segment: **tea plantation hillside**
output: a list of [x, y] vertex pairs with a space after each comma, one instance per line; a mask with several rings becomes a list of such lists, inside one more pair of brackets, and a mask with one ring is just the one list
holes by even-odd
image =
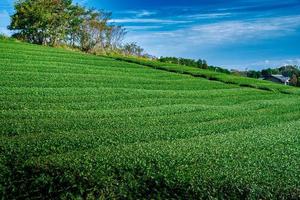
[[272, 91], [246, 87], [242, 87], [238, 84], [227, 84], [198, 77], [164, 71], [137, 64], [101, 57], [7, 40], [0, 40], [0, 195], [1, 199], [167, 199], [300, 199], [300, 96], [296, 94], [284, 94], [276, 90]]

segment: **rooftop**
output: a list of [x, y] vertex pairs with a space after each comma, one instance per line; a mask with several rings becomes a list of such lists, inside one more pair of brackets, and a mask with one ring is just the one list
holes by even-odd
[[287, 82], [291, 79], [290, 78], [282, 75], [270, 75], [273, 77], [280, 80], [282, 82]]

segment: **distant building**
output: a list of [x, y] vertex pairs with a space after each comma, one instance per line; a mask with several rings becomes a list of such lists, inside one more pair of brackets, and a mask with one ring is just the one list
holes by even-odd
[[286, 77], [282, 75], [270, 75], [265, 77], [262, 79], [270, 81], [277, 83], [283, 84], [285, 85], [289, 85], [290, 78], [288, 77]]

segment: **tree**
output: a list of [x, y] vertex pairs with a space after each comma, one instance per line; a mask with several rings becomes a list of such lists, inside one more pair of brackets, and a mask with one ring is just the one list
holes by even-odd
[[82, 25], [84, 21], [84, 18], [87, 13], [85, 9], [82, 7], [77, 5], [73, 5], [68, 9], [70, 9], [68, 18], [69, 18], [68, 22], [69, 22], [67, 29], [67, 38], [66, 43], [74, 47], [78, 46], [80, 44], [81, 32]]
[[15, 7], [16, 12], [13, 16], [9, 28], [15, 32], [14, 37], [33, 43], [54, 46], [62, 44], [70, 45], [73, 47], [77, 47], [84, 51], [97, 53], [115, 50], [121, 47], [121, 43], [126, 33], [124, 28], [109, 23], [111, 17], [111, 13], [102, 11], [93, 10], [77, 5], [73, 5], [71, 0], [20, 0], [16, 2]]
[[291, 84], [289, 85], [296, 86], [297, 86], [298, 82], [298, 79], [296, 75], [294, 73], [291, 78], [289, 83]]
[[297, 87], [300, 87], [300, 77], [298, 77], [297, 82]]
[[261, 72], [263, 77], [267, 77], [271, 75], [272, 75], [272, 69], [268, 68], [268, 69], [261, 70], [263, 71]]
[[293, 74], [296, 74], [294, 75], [299, 76], [300, 74], [300, 72], [297, 66], [293, 66], [291, 65], [289, 66], [285, 66], [278, 68], [279, 72], [283, 75], [287, 77], [292, 77]]
[[111, 25], [107, 31], [106, 38], [107, 36], [107, 46], [111, 51], [115, 51], [121, 48], [122, 42], [127, 32], [126, 31], [123, 27], [119, 26]]
[[11, 23], [9, 29], [15, 31], [14, 37], [25, 40], [32, 43], [48, 45], [55, 45], [66, 36], [66, 28], [68, 23], [69, 9], [72, 4], [72, 0], [20, 0], [16, 2], [15, 7], [16, 13], [12, 17]]
[[202, 63], [202, 67], [203, 69], [207, 69], [208, 67], [207, 61], [205, 60], [203, 60]]
[[246, 73], [247, 77], [256, 78], [260, 78], [261, 76], [261, 72], [252, 70], [248, 71], [247, 70], [247, 75]]
[[198, 59], [197, 62], [197, 67], [202, 68], [203, 62], [201, 59]]
[[137, 56], [141, 57], [144, 51], [144, 49], [139, 46], [134, 42], [132, 43], [128, 43], [124, 45], [122, 49], [123, 49], [123, 53], [126, 55], [130, 55]]
[[96, 52], [97, 51], [102, 51], [105, 47], [105, 32], [108, 28], [107, 23], [110, 18], [110, 13], [101, 12], [94, 10], [90, 10], [88, 11], [87, 11], [86, 15], [82, 24], [81, 33], [81, 49], [88, 52], [92, 51]]

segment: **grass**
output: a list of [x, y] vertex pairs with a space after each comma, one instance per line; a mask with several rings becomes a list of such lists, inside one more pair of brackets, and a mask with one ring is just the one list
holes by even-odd
[[[281, 87], [296, 94], [297, 88], [285, 87], [269, 84], [273, 92], [259, 89], [261, 83], [251, 79], [255, 87], [239, 87], [243, 83], [235, 84], [227, 84], [219, 80], [215, 81], [180, 73], [172, 73], [114, 59], [94, 56], [58, 49], [27, 44], [14, 41], [0, 40], [0, 69], [1, 73], [0, 86], [0, 196], [5, 199], [47, 198], [66, 199], [107, 199], [171, 199], [296, 199], [300, 198], [300, 120], [300, 96], [292, 94], [284, 94], [279, 91]], [[226, 78], [236, 80], [241, 78], [227, 75]], [[217, 74], [200, 69], [200, 73]]]
[[237, 85], [243, 87], [247, 87], [276, 92], [288, 94], [299, 94], [299, 89], [296, 88], [274, 83], [267, 81], [250, 78], [234, 75], [230, 75], [223, 73], [191, 67], [187, 66], [168, 63], [159, 62], [141, 58], [131, 57], [115, 56], [111, 56], [111, 58], [122, 61], [139, 64], [161, 70], [182, 74], [190, 75], [196, 77], [200, 77], [205, 78], [210, 80], [214, 80], [228, 84], [232, 84]]

